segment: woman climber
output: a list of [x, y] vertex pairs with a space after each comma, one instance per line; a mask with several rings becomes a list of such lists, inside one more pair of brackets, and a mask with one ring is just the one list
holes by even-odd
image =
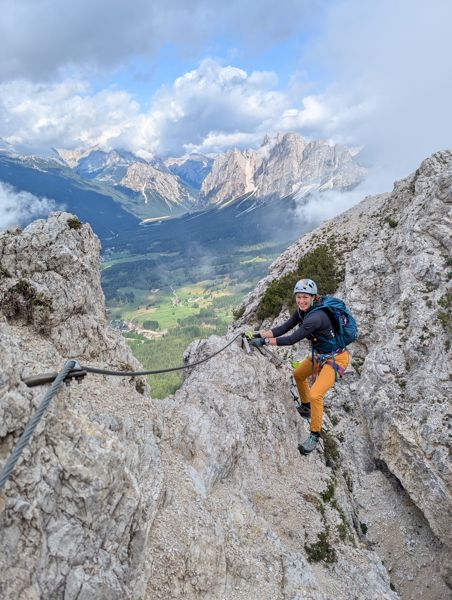
[[[338, 327], [332, 326], [335, 312], [330, 310], [323, 298], [318, 296], [316, 283], [310, 279], [301, 279], [296, 284], [294, 290], [297, 309], [286, 322], [270, 330], [258, 331], [250, 344], [258, 348], [264, 344], [282, 346], [292, 345], [305, 338], [311, 341], [312, 353], [310, 357], [305, 358], [293, 372], [302, 404], [299, 409], [300, 414], [310, 420], [310, 436], [297, 447], [302, 455], [306, 455], [314, 450], [319, 440], [323, 415], [323, 400], [326, 393], [334, 384], [337, 378], [342, 376], [349, 363], [349, 354], [345, 347], [343, 336], [338, 335]], [[356, 331], [354, 335], [356, 340], [357, 329], [353, 319], [341, 301], [328, 297], [324, 297], [341, 303]], [[314, 376], [312, 386], [309, 387], [307, 380], [310, 375]], [[298, 325], [298, 329], [290, 335], [283, 335]]]

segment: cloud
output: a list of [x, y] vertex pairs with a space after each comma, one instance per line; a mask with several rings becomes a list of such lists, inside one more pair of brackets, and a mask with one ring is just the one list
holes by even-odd
[[321, 223], [338, 215], [360, 202], [364, 197], [368, 195], [368, 187], [360, 186], [353, 190], [345, 192], [333, 191], [335, 190], [313, 193], [307, 198], [306, 203], [298, 205], [294, 212], [295, 218], [303, 226], [304, 230], [309, 231], [317, 227]]
[[426, 157], [438, 150], [452, 146], [452, 120], [449, 115], [452, 102], [452, 80], [449, 76], [452, 41], [449, 30], [452, 19], [452, 3], [447, 0], [401, 0], [394, 2], [387, 0], [370, 3], [353, 0], [347, 0], [330, 6], [325, 19], [325, 28], [308, 58], [320, 59], [328, 70], [333, 81], [330, 87], [315, 98], [321, 112], [325, 117], [310, 125], [310, 134], [333, 138], [337, 141], [367, 146], [368, 157], [380, 170], [382, 184], [387, 190], [394, 179], [406, 176]]
[[[268, 71], [247, 71], [206, 58], [197, 68], [176, 79], [171, 87], [161, 87], [155, 95], [148, 110], [143, 112], [130, 95], [123, 91], [111, 89], [93, 93], [85, 80], [68, 80], [60, 83], [38, 84], [25, 81], [16, 81], [0, 85], [0, 130], [4, 139], [14, 146], [42, 151], [55, 146], [67, 148], [97, 146], [104, 149], [123, 148], [147, 157], [157, 154], [180, 154], [191, 151], [217, 153], [236, 146], [242, 148], [259, 145], [265, 134], [293, 127], [295, 117], [286, 118], [291, 105], [287, 95], [275, 89], [278, 82], [276, 74]], [[314, 105], [303, 107], [303, 117], [308, 121], [310, 112], [315, 112], [318, 108]]]
[[198, 68], [187, 73], [176, 80], [171, 88], [162, 87], [155, 96], [148, 114], [142, 117], [142, 122], [146, 124], [146, 130], [159, 139], [159, 151], [164, 154], [188, 151], [215, 152], [237, 144], [241, 146], [262, 138], [267, 128], [264, 124], [268, 124], [288, 107], [286, 96], [275, 90], [277, 78], [273, 72], [256, 71], [249, 74], [245, 70], [230, 66], [224, 66], [210, 58], [202, 61]]
[[39, 216], [46, 216], [50, 211], [55, 209], [55, 205], [54, 201], [46, 198], [39, 198], [29, 192], [16, 190], [10, 185], [0, 181], [0, 229], [21, 225], [30, 221]]
[[323, 0], [281, 0], [276, 4], [271, 0], [262, 0], [258, 3], [244, 3], [240, 0], [192, 0], [188, 3], [184, 0], [130, 0], [126, 2], [112, 2], [108, 0], [81, 0], [63, 3], [59, 0], [22, 0], [18, 2], [0, 0], [0, 38], [2, 42], [2, 60], [0, 64], [0, 80], [27, 78], [36, 81], [51, 80], [65, 69], [72, 68], [86, 70], [113, 69], [126, 64], [137, 56], [144, 57], [149, 61], [154, 60], [163, 46], [171, 44], [184, 56], [198, 57], [216, 37], [233, 37], [251, 49], [265, 49], [270, 43], [289, 37], [307, 25], [308, 19], [317, 18], [317, 9], [323, 5]]
[[69, 80], [53, 84], [38, 84], [23, 80], [0, 84], [0, 129], [2, 137], [13, 146], [25, 146], [29, 148], [44, 151], [54, 146], [69, 147], [91, 146], [96, 145], [108, 147], [110, 140], [116, 140], [127, 133], [131, 127], [136, 127], [136, 120], [139, 113], [138, 105], [125, 91], [104, 90], [92, 95], [88, 82], [80, 80]]

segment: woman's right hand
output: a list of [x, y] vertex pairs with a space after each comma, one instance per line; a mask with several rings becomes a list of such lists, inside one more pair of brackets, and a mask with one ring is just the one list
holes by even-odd
[[261, 330], [259, 332], [262, 338], [272, 338], [274, 337], [272, 331], [270, 330]]

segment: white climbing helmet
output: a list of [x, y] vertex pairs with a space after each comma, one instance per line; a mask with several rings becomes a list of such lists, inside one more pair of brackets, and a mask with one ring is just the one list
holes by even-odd
[[313, 280], [309, 279], [300, 279], [295, 285], [293, 294], [304, 293], [313, 295], [317, 295], [317, 285]]

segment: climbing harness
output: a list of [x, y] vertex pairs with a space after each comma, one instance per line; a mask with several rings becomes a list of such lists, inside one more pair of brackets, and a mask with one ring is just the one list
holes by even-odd
[[335, 351], [331, 353], [326, 354], [322, 354], [317, 352], [312, 349], [311, 359], [312, 361], [312, 382], [314, 383], [319, 373], [321, 368], [326, 364], [330, 366], [334, 369], [335, 381], [343, 377], [345, 370], [341, 366], [336, 363], [335, 357], [347, 351], [343, 348]]
[[71, 379], [75, 379], [77, 383], [81, 383], [87, 373], [120, 376], [132, 376], [151, 375], [187, 369], [191, 368], [209, 360], [223, 351], [233, 343], [243, 333], [239, 333], [230, 340], [224, 347], [205, 358], [195, 362], [178, 367], [159, 370], [145, 371], [114, 371], [84, 366], [80, 365], [77, 360], [73, 359], [68, 360], [61, 371], [57, 373], [40, 374], [40, 375], [23, 379], [23, 381], [28, 387], [32, 387], [48, 383], [52, 383], [50, 390], [46, 393], [38, 408], [27, 424], [15, 447], [0, 472], [0, 490], [2, 489], [9, 477], [38, 424], [49, 405], [52, 399], [57, 393], [63, 382], [69, 384]]

